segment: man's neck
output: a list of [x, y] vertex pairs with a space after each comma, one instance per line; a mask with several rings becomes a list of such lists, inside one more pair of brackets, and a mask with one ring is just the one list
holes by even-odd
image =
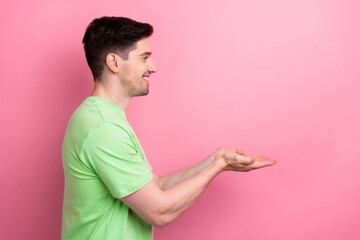
[[131, 98], [127, 96], [124, 93], [122, 87], [115, 84], [112, 84], [114, 86], [109, 86], [110, 84], [105, 84], [99, 81], [95, 81], [94, 89], [91, 94], [90, 96], [94, 96], [102, 98], [109, 102], [121, 108], [125, 111], [128, 106], [129, 106]]

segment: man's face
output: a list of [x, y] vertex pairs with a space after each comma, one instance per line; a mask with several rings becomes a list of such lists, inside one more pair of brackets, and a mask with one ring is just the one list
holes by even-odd
[[151, 73], [155, 73], [157, 70], [154, 64], [150, 58], [151, 52], [147, 39], [143, 38], [137, 42], [137, 48], [129, 52], [128, 60], [124, 61], [124, 67], [122, 73], [121, 72], [122, 83], [127, 93], [130, 97], [147, 95], [149, 92], [149, 83], [148, 78]]

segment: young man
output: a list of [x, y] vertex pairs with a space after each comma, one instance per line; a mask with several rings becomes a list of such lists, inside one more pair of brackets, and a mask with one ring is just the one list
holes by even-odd
[[132, 97], [147, 95], [149, 91], [149, 76], [157, 71], [151, 59], [151, 51], [147, 39], [154, 32], [151, 25], [120, 17], [102, 17], [92, 21], [87, 28], [83, 40], [86, 59], [94, 77], [95, 85], [91, 96], [87, 97], [71, 116], [66, 131], [62, 148], [65, 183], [62, 230], [62, 240], [74, 239], [119, 240], [152, 239], [152, 226], [162, 228], [178, 217], [193, 204], [215, 176], [224, 171], [247, 171], [276, 164], [276, 161], [265, 157], [244, 155], [242, 150], [221, 147], [204, 160], [190, 168], [165, 176], [160, 177], [154, 173], [133, 130], [127, 120], [125, 112]]

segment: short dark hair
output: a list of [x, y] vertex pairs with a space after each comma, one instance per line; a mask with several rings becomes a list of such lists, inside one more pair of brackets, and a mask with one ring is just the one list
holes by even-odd
[[84, 35], [82, 42], [83, 44], [87, 62], [92, 72], [94, 79], [101, 79], [106, 60], [106, 55], [111, 52], [118, 54], [124, 61], [128, 59], [129, 52], [137, 47], [137, 41], [151, 36], [153, 32], [153, 28], [150, 24], [138, 22], [129, 18], [123, 17], [111, 17], [105, 16], [103, 17], [94, 19], [88, 26]]

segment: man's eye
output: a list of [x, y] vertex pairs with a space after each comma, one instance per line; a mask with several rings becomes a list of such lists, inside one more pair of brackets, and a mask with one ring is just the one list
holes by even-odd
[[145, 60], [149, 57], [144, 57], [146, 58], [142, 58]]

